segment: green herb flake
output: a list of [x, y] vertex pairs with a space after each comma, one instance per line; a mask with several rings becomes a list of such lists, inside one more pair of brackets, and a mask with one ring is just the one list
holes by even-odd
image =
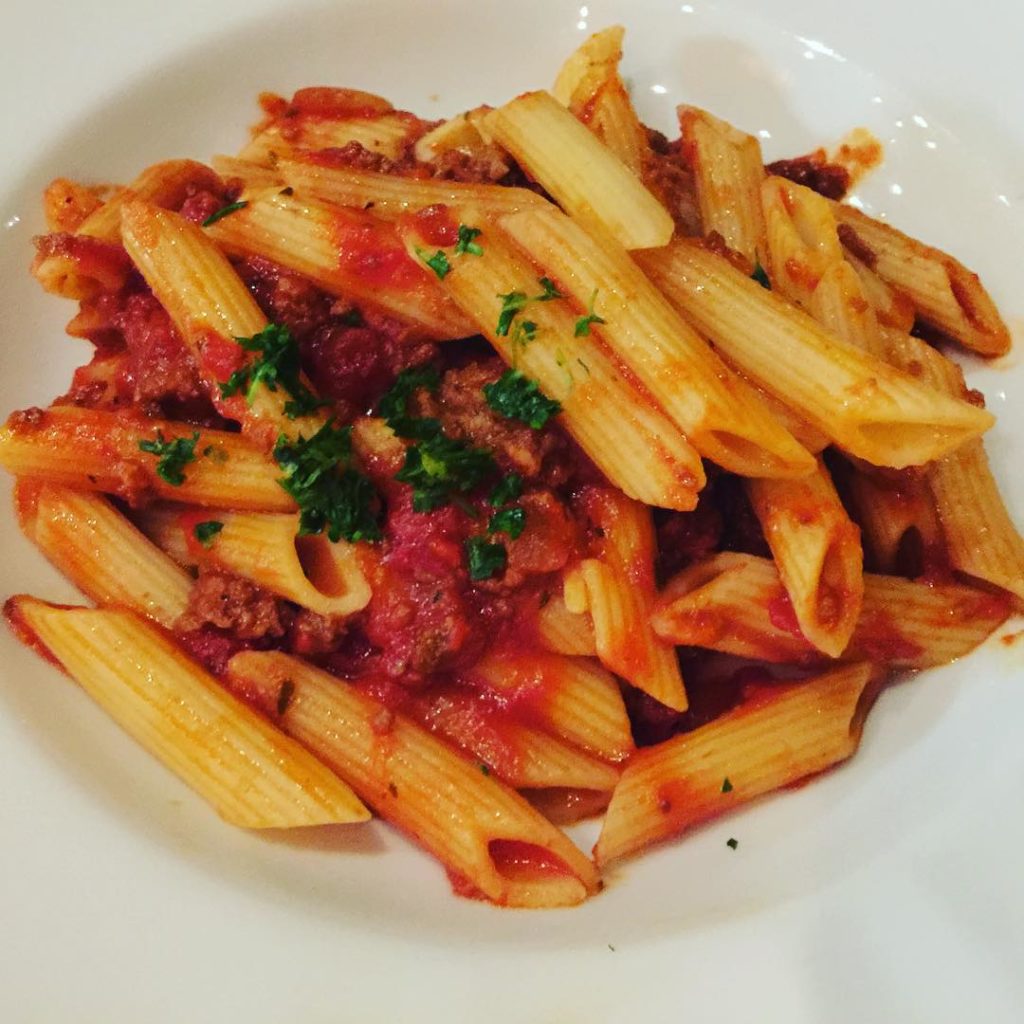
[[535, 339], [538, 328], [538, 325], [532, 321], [518, 320], [512, 330], [511, 339], [511, 343], [519, 348], [524, 348]]
[[495, 487], [488, 496], [487, 501], [491, 506], [496, 508], [508, 503], [515, 501], [523, 494], [523, 480], [519, 474], [513, 472], [504, 477]]
[[488, 579], [504, 571], [507, 564], [507, 552], [505, 546], [499, 542], [489, 542], [485, 538], [477, 536], [468, 538], [465, 542], [465, 546], [470, 580], [477, 581]]
[[205, 219], [202, 223], [202, 227], [208, 227], [212, 225], [223, 218], [248, 206], [248, 201], [240, 200], [226, 205], [217, 210]]
[[503, 509], [492, 514], [488, 523], [488, 532], [492, 534], [499, 532], [506, 533], [513, 541], [520, 536], [525, 528], [526, 516], [525, 510], [517, 505]]
[[[497, 466], [490, 452], [447, 437], [440, 432], [439, 425], [436, 432], [406, 449], [404, 467], [394, 476], [397, 481], [411, 485], [413, 489], [413, 510], [419, 512], [427, 512], [448, 504], [458, 495], [468, 493], [497, 471]], [[413, 421], [434, 423], [438, 421]]]
[[725, 777], [722, 783], [721, 790], [721, 794], [726, 794], [732, 792], [734, 787], [728, 777]]
[[575, 324], [574, 333], [574, 337], [584, 337], [590, 335], [590, 329], [593, 324], [606, 324], [605, 320], [594, 312], [594, 308], [598, 292], [595, 288], [589, 303], [587, 315], [578, 318]]
[[210, 548], [216, 536], [220, 533], [224, 526], [223, 522], [212, 520], [208, 520], [196, 524], [193, 528], [193, 534], [197, 541], [205, 548]]
[[512, 291], [505, 294], [498, 293], [497, 297], [503, 301], [495, 330], [497, 336], [508, 336], [514, 318], [526, 305], [529, 300], [525, 292], [519, 291]]
[[301, 380], [299, 349], [288, 328], [277, 324], [270, 324], [253, 337], [235, 337], [236, 343], [246, 351], [258, 353], [249, 363], [232, 373], [226, 381], [219, 384], [222, 397], [230, 397], [244, 391], [247, 404], [251, 405], [260, 385], [275, 393], [280, 385], [289, 396], [284, 406], [284, 414], [291, 419], [308, 415], [327, 403], [318, 399]]
[[287, 711], [295, 692], [295, 685], [292, 680], [287, 679], [282, 682], [279, 690], [276, 704], [276, 708], [278, 716], [283, 716]]
[[416, 253], [424, 263], [428, 267], [433, 270], [437, 277], [442, 280], [450, 272], [451, 267], [446, 254], [443, 250], [439, 249], [432, 254], [430, 254], [425, 250], [417, 248]]
[[527, 377], [518, 370], [507, 370], [496, 382], [482, 386], [484, 395], [491, 408], [507, 418], [520, 420], [534, 429], [542, 429], [551, 417], [560, 411], [561, 407], [559, 402], [548, 398], [542, 393], [537, 382]]
[[751, 278], [759, 283], [764, 289], [771, 290], [771, 284], [767, 274], [763, 266], [758, 261], [751, 276]]
[[464, 224], [460, 224], [458, 228], [458, 239], [454, 249], [454, 253], [459, 255], [466, 254], [481, 256], [483, 255], [483, 248], [473, 240], [482, 235], [482, 230], [478, 228], [468, 226]]
[[381, 533], [375, 510], [379, 499], [371, 482], [351, 465], [351, 427], [335, 428], [332, 419], [308, 439], [300, 435], [295, 441], [280, 435], [272, 456], [286, 474], [277, 482], [296, 502], [300, 510], [299, 535], [325, 533], [331, 541], [380, 540]]
[[735, 850], [738, 848], [739, 842], [736, 838], [729, 838], [726, 843], [726, 844], [730, 849]]
[[[425, 365], [406, 369], [400, 372], [391, 388], [381, 397], [376, 408], [376, 414], [384, 418], [388, 425], [400, 436], [407, 437], [424, 428], [411, 426], [409, 422], [408, 410], [409, 400], [416, 391], [424, 389], [432, 393], [436, 392], [440, 383], [440, 377], [438, 372], [433, 366]], [[422, 422], [437, 423], [437, 429], [429, 428], [432, 434], [440, 430], [440, 424], [435, 420], [424, 420]]]
[[195, 448], [200, 436], [198, 430], [189, 437], [179, 437], [167, 442], [162, 432], [158, 429], [155, 440], [138, 441], [138, 446], [141, 451], [158, 457], [156, 471], [158, 476], [172, 486], [181, 486], [185, 481], [184, 466], [196, 460]]
[[548, 301], [566, 297], [559, 290], [552, 280], [546, 276], [538, 279], [538, 283], [542, 286], [543, 293], [533, 298], [537, 301]]
[[480, 763], [479, 767], [481, 772], [485, 776], [490, 776], [491, 770], [489, 766], [484, 763]]

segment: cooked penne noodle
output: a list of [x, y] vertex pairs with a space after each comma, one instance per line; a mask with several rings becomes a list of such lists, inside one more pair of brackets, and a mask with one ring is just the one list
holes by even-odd
[[695, 175], [704, 234], [718, 233], [729, 248], [740, 254], [749, 262], [751, 273], [757, 265], [766, 265], [766, 231], [760, 192], [764, 174], [763, 158], [758, 140], [705, 111], [695, 107], [680, 106], [678, 112], [683, 145]]
[[[264, 453], [236, 433], [191, 427], [187, 424], [69, 406], [55, 406], [46, 410], [30, 409], [12, 414], [0, 431], [0, 465], [13, 474], [89, 490], [113, 494], [133, 503], [152, 496], [209, 507], [263, 511], [294, 511], [294, 502], [279, 485], [280, 471]], [[160, 457], [140, 449], [140, 444], [162, 440], [172, 444], [180, 440], [191, 454], [183, 469], [184, 479], [177, 485], [159, 474]]]
[[603, 813], [607, 807], [611, 796], [610, 792], [568, 788], [547, 788], [549, 789], [525, 790], [523, 794], [535, 808], [554, 824], [564, 826], [576, 823]]
[[566, 61], [559, 73], [552, 91], [556, 99], [565, 106], [580, 120], [638, 177], [642, 178], [649, 151], [646, 132], [639, 120], [619, 71], [624, 30], [621, 26], [614, 26], [590, 36]]
[[844, 509], [828, 471], [819, 456], [816, 472], [798, 480], [751, 480], [747, 482], [747, 492], [773, 555], [802, 633], [815, 647], [833, 657], [838, 657], [847, 646], [859, 616], [863, 595], [863, 559], [859, 531]]
[[[231, 659], [226, 680], [342, 776], [378, 814], [410, 835], [443, 863], [459, 884], [498, 904], [514, 906], [559, 906], [577, 904], [600, 885], [596, 869], [568, 838], [528, 805], [524, 799], [403, 716], [394, 713], [342, 681], [292, 657], [278, 653], [243, 652]], [[280, 694], [288, 682], [290, 697], [281, 711]]]
[[[537, 381], [545, 395], [560, 403], [562, 424], [606, 476], [628, 494], [655, 506], [692, 510], [705, 479], [700, 457], [647, 393], [614, 358], [593, 331], [577, 337], [578, 316], [565, 300], [534, 301], [521, 313], [521, 322], [533, 325], [527, 333], [512, 325], [498, 334], [504, 296], [521, 291], [524, 298], [539, 291], [539, 271], [496, 231], [481, 227], [480, 256], [455, 258], [441, 284], [508, 364]], [[422, 237], [412, 225], [403, 226], [411, 251], [421, 246]], [[468, 210], [469, 223], [482, 223], [476, 211]], [[607, 408], [616, 408], [616, 418], [608, 417]]]
[[940, 393], [823, 330], [808, 316], [733, 268], [727, 260], [696, 243], [679, 241], [666, 249], [637, 254], [642, 267], [695, 327], [710, 338], [723, 354], [762, 385], [792, 406], [847, 451], [871, 463], [899, 468], [936, 459], [988, 429], [994, 421], [990, 413]]
[[342, 148], [351, 143], [357, 143], [365, 149], [394, 160], [399, 160], [422, 130], [423, 122], [412, 115], [400, 112], [390, 112], [375, 116], [338, 119], [306, 117], [272, 125], [258, 134], [238, 153], [238, 157], [247, 161], [260, 163], [273, 167], [281, 157], [290, 155], [297, 151], [313, 151]]
[[883, 280], [863, 262], [846, 249], [845, 258], [853, 268], [860, 280], [863, 294], [875, 312], [880, 325], [907, 332], [912, 329], [915, 319], [914, 305], [911, 300]]
[[562, 594], [551, 593], [537, 614], [536, 629], [538, 637], [543, 647], [552, 653], [568, 655], [595, 656], [597, 652], [595, 640], [593, 622], [587, 614], [569, 611]]
[[420, 724], [477, 760], [485, 774], [492, 773], [515, 789], [571, 788], [605, 792], [614, 788], [619, 776], [618, 768], [590, 756], [540, 730], [509, 719], [501, 706], [469, 691], [447, 690], [433, 698], [425, 697], [408, 705], [408, 713]]
[[825, 328], [843, 340], [876, 356], [880, 356], [881, 342], [877, 317], [856, 271], [845, 259], [831, 205], [818, 193], [783, 178], [770, 177], [764, 180], [760, 190], [767, 229], [768, 252], [766, 265], [774, 288], [785, 297], [798, 304]]
[[282, 181], [299, 193], [325, 202], [362, 209], [372, 207], [375, 215], [386, 218], [396, 218], [404, 213], [439, 204], [448, 205], [458, 209], [471, 205], [489, 216], [547, 205], [547, 200], [528, 189], [433, 179], [404, 177], [320, 163], [313, 157], [283, 159], [279, 161], [276, 171]]
[[762, 406], [648, 281], [626, 252], [609, 237], [593, 237], [557, 210], [530, 211], [501, 218], [501, 226], [585, 309], [592, 305], [604, 322], [592, 328], [650, 391], [701, 454], [740, 475], [799, 476], [813, 470], [813, 458]]
[[[811, 663], [818, 657], [814, 647], [803, 637], [774, 563], [748, 554], [722, 553], [677, 575], [665, 588], [652, 617], [653, 629], [667, 641], [773, 662]], [[945, 664], [970, 652], [1007, 618], [1010, 609], [1006, 599], [959, 584], [933, 584], [865, 573], [861, 613], [843, 659], [868, 659], [901, 668], [922, 668]]]
[[[926, 469], [927, 484], [934, 499], [951, 565], [965, 574], [998, 586], [1024, 600], [1024, 541], [1005, 504], [991, 470], [983, 442], [979, 439], [964, 444], [945, 457], [929, 464]], [[974, 398], [967, 388], [960, 368], [932, 347], [912, 336], [885, 330], [883, 336], [887, 358], [915, 373], [926, 383], [955, 397]]]
[[512, 702], [545, 729], [603, 760], [620, 761], [629, 755], [634, 747], [628, 719], [620, 690], [612, 675], [594, 660], [533, 653], [517, 655], [503, 653], [486, 655], [465, 674], [470, 684], [480, 685]]
[[166, 628], [171, 628], [187, 607], [192, 580], [172, 559], [156, 547], [101, 495], [52, 484], [21, 480], [16, 487], [15, 499], [21, 527], [47, 558], [87, 596], [100, 605], [124, 608], [149, 617]]
[[894, 476], [885, 476], [856, 465], [848, 465], [842, 469], [838, 478], [844, 497], [861, 529], [865, 560], [871, 571], [890, 574], [916, 576], [925, 571], [932, 556], [944, 551], [945, 546], [932, 495], [925, 476], [913, 471], [904, 471]]
[[147, 167], [130, 185], [116, 191], [106, 202], [87, 217], [78, 228], [77, 234], [113, 243], [120, 241], [122, 211], [125, 204], [137, 200], [145, 201], [160, 207], [172, 208], [180, 206], [193, 189], [219, 189], [222, 183], [217, 174], [208, 167], [193, 160], [170, 160]]
[[211, 158], [211, 166], [224, 181], [240, 183], [245, 191], [261, 191], [275, 187], [280, 188], [285, 187], [285, 182], [277, 170], [262, 164], [232, 156], [219, 154]]
[[479, 158], [485, 156], [501, 158], [502, 152], [482, 131], [482, 123], [491, 106], [480, 106], [442, 122], [428, 131], [417, 140], [413, 148], [413, 152], [417, 160], [424, 163], [432, 163], [450, 152], [458, 152]]
[[185, 565], [203, 564], [218, 567], [253, 581], [267, 590], [323, 616], [344, 617], [366, 608], [372, 593], [361, 563], [371, 553], [345, 541], [331, 542], [323, 534], [299, 536], [299, 513], [225, 513], [218, 516], [219, 530], [204, 543], [196, 536], [196, 527], [209, 519], [205, 512], [168, 506], [147, 508], [137, 517], [142, 530], [157, 546]]
[[164, 632], [130, 612], [57, 607], [27, 596], [10, 599], [4, 611], [28, 642], [40, 643], [124, 730], [208, 802], [228, 822], [246, 828], [285, 828], [366, 820], [370, 815], [347, 785], [310, 754], [224, 690], [213, 677], [185, 655]]
[[221, 385], [226, 385], [232, 373], [254, 359], [234, 339], [254, 337], [267, 327], [267, 319], [225, 256], [199, 228], [173, 213], [145, 203], [129, 202], [122, 208], [122, 235], [125, 248], [153, 292], [170, 315], [198, 365], [214, 405], [224, 415], [242, 423], [244, 432], [270, 449], [281, 434], [312, 436], [323, 423], [321, 415], [287, 415], [292, 396], [283, 388], [262, 386], [248, 395], [222, 396]]
[[914, 303], [918, 317], [962, 344], [966, 348], [988, 356], [1003, 355], [1009, 350], [1011, 342], [1009, 331], [977, 275], [951, 256], [935, 248], [923, 244], [892, 227], [844, 204], [834, 204], [835, 215], [841, 225], [840, 236], [847, 248], [866, 263], [880, 278], [901, 292]]
[[531, 92], [523, 95], [489, 114], [485, 120], [486, 128], [516, 160], [568, 213], [589, 225], [595, 225], [611, 234], [626, 250], [665, 245], [672, 236], [674, 224], [667, 210], [618, 157], [547, 92]]
[[249, 198], [247, 206], [211, 225], [209, 235], [230, 254], [260, 256], [313, 280], [327, 291], [369, 305], [401, 320], [427, 337], [443, 340], [473, 335], [474, 327], [449, 300], [432, 272], [408, 256], [394, 226], [368, 214], [272, 190]]
[[873, 698], [872, 665], [858, 662], [791, 685], [761, 685], [736, 709], [700, 728], [639, 752], [631, 761], [613, 795], [594, 853], [598, 863], [604, 865], [678, 834], [699, 823], [713, 819], [750, 800], [819, 773], [851, 757], [859, 745], [864, 721]]
[[656, 597], [654, 570], [656, 544], [651, 511], [611, 489], [587, 489], [580, 500], [588, 520], [597, 529], [599, 557], [586, 559], [578, 567], [586, 592], [586, 602], [592, 622], [598, 657], [604, 666], [667, 707], [680, 711], [687, 708], [687, 698], [674, 647], [662, 641], [652, 630], [649, 619]]

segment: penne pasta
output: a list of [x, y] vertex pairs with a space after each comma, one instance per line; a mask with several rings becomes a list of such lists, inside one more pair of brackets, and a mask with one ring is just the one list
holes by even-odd
[[509, 702], [548, 731], [603, 760], [618, 762], [628, 756], [634, 748], [629, 722], [618, 685], [610, 674], [593, 660], [532, 653], [518, 656], [502, 652], [489, 654], [474, 665], [465, 675], [467, 682], [492, 692]]
[[545, 199], [528, 189], [427, 178], [412, 178], [321, 163], [312, 157], [279, 160], [276, 170], [283, 184], [293, 187], [299, 194], [342, 206], [364, 209], [372, 207], [375, 216], [393, 219], [405, 213], [440, 204], [459, 208], [471, 206], [490, 216], [548, 205]]
[[[208, 507], [264, 511], [293, 511], [295, 503], [279, 485], [280, 470], [257, 448], [237, 434], [224, 431], [190, 428], [187, 424], [68, 406], [55, 406], [47, 410], [31, 409], [12, 414], [0, 431], [0, 464], [12, 474], [83, 489], [112, 494], [136, 504], [153, 496]], [[160, 472], [163, 457], [140, 446], [149, 445], [179, 446], [182, 480], [177, 484]]]
[[346, 617], [365, 608], [372, 594], [362, 564], [370, 553], [344, 541], [331, 542], [323, 535], [299, 535], [299, 513], [223, 513], [217, 518], [218, 530], [203, 543], [200, 526], [209, 520], [205, 512], [172, 506], [148, 508], [137, 517], [143, 531], [159, 547], [187, 566], [203, 564], [217, 567], [252, 581], [267, 590], [323, 616]]
[[899, 468], [936, 459], [987, 430], [994, 420], [986, 411], [939, 393], [826, 332], [810, 318], [742, 274], [721, 257], [696, 243], [680, 241], [661, 251], [638, 254], [641, 266], [695, 327], [710, 338], [722, 352], [761, 385], [791, 405], [843, 449], [871, 463]]
[[[561, 833], [513, 791], [462, 758], [423, 729], [332, 676], [285, 654], [248, 652], [234, 656], [227, 670], [227, 684], [243, 693], [341, 775], [379, 815], [400, 828], [443, 862], [462, 891], [476, 892], [495, 903], [516, 906], [559, 906], [579, 903], [600, 884], [592, 863]], [[281, 711], [279, 695], [288, 682], [290, 697]]]
[[[584, 451], [619, 488], [651, 505], [688, 510], [693, 508], [705, 479], [700, 457], [640, 384], [618, 363], [594, 332], [575, 336], [579, 317], [563, 298], [531, 301], [520, 315], [522, 330], [513, 323], [501, 328], [503, 300], [520, 293], [524, 302], [540, 289], [539, 273], [499, 232], [486, 227], [477, 238], [481, 255], [453, 259], [441, 285], [509, 365], [537, 381], [546, 396], [560, 403], [562, 423]], [[413, 253], [425, 240], [413, 226], [402, 227]], [[483, 223], [475, 210], [462, 211], [473, 226]], [[609, 406], [618, 410], [614, 420], [605, 414]]]
[[761, 185], [764, 178], [763, 158], [758, 140], [697, 107], [680, 106], [678, 112], [683, 146], [695, 175], [704, 235], [717, 233], [731, 250], [742, 255], [753, 271], [756, 266], [766, 264], [766, 230], [761, 201]]
[[707, 725], [639, 752], [631, 761], [613, 795], [594, 853], [598, 863], [605, 865], [717, 817], [750, 800], [819, 773], [851, 757], [859, 745], [864, 721], [876, 691], [871, 685], [872, 665], [859, 662], [792, 685], [762, 685], [749, 694], [739, 707]]
[[586, 559], [578, 567], [586, 593], [586, 603], [592, 622], [598, 658], [605, 667], [664, 705], [678, 711], [686, 710], [687, 698], [674, 647], [663, 642], [651, 629], [649, 618], [655, 602], [654, 558], [657, 551], [651, 512], [641, 504], [608, 489], [588, 489], [581, 500], [586, 516], [597, 532], [599, 557]]
[[469, 336], [475, 328], [443, 293], [433, 273], [407, 255], [394, 226], [367, 213], [338, 207], [275, 190], [251, 196], [246, 207], [214, 223], [207, 232], [229, 254], [260, 256], [313, 280], [322, 288], [393, 316], [424, 336], [441, 340]]
[[584, 656], [593, 656], [597, 654], [593, 622], [587, 614], [568, 610], [563, 595], [551, 592], [537, 614], [536, 629], [539, 640], [546, 650], [558, 654]]
[[811, 456], [763, 407], [657, 291], [620, 246], [609, 237], [595, 238], [556, 210], [526, 212], [502, 218], [501, 226], [585, 309], [591, 304], [604, 321], [592, 329], [644, 384], [701, 454], [740, 475], [769, 476], [801, 476], [814, 468]]
[[[215, 407], [225, 416], [240, 421], [246, 434], [269, 449], [282, 433], [290, 437], [313, 435], [323, 423], [322, 416], [291, 411], [300, 396], [274, 381], [243, 394], [225, 395], [233, 374], [255, 359], [237, 341], [256, 337], [269, 325], [266, 318], [225, 256], [199, 228], [175, 214], [144, 203], [130, 202], [122, 208], [122, 235], [125, 248], [153, 292], [170, 315], [198, 365]], [[306, 380], [297, 374], [296, 390], [303, 389], [313, 407], [317, 404]]]
[[547, 92], [531, 92], [488, 114], [484, 122], [486, 129], [547, 192], [572, 216], [606, 231], [628, 250], [667, 244], [674, 230], [672, 218], [655, 196], [645, 188], [630, 169]]
[[[701, 647], [770, 662], [812, 663], [820, 657], [801, 632], [775, 565], [770, 560], [734, 553], [722, 553], [677, 575], [666, 587], [652, 616], [652, 626], [661, 637], [676, 644]], [[846, 660], [866, 659], [902, 668], [923, 668], [944, 664], [969, 653], [1009, 616], [1007, 600], [961, 584], [934, 584], [865, 573], [863, 605], [850, 642], [841, 656]]]
[[819, 457], [816, 472], [798, 480], [752, 480], [747, 482], [747, 492], [777, 566], [801, 631], [810, 643], [831, 657], [838, 657], [847, 646], [858, 619], [863, 598], [863, 559], [859, 531], [846, 513], [823, 461]]
[[834, 204], [835, 215], [840, 224], [840, 237], [848, 249], [866, 263], [873, 272], [912, 301], [918, 317], [973, 351], [989, 356], [1002, 355], [1009, 350], [1011, 342], [1009, 331], [977, 276], [948, 254], [918, 242], [889, 225], [874, 219], [847, 205]]
[[15, 499], [21, 528], [51, 562], [87, 596], [100, 605], [121, 607], [148, 617], [170, 629], [187, 607], [192, 578], [154, 545], [101, 495], [50, 484], [21, 480], [17, 483]]
[[650, 153], [646, 132], [639, 120], [619, 71], [624, 30], [621, 26], [614, 26], [590, 36], [566, 61], [559, 73], [552, 91], [556, 99], [565, 106], [601, 140], [638, 178], [642, 178]]
[[165, 633], [129, 612], [57, 607], [30, 597], [20, 596], [9, 601], [4, 612], [29, 643], [40, 644], [122, 728], [208, 802], [227, 822], [250, 829], [279, 828], [363, 821], [370, 815], [346, 784], [302, 748], [218, 686], [215, 680], [175, 646]]

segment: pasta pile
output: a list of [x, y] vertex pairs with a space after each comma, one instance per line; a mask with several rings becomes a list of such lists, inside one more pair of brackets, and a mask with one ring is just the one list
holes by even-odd
[[[1024, 545], [999, 495], [981, 437], [995, 422], [944, 350], [950, 342], [986, 357], [1007, 352], [1010, 335], [978, 278], [954, 259], [841, 202], [844, 168], [819, 155], [766, 168], [758, 140], [696, 107], [679, 108], [680, 139], [671, 142], [640, 124], [620, 74], [622, 28], [591, 36], [563, 66], [553, 87], [431, 125], [369, 93], [320, 87], [262, 100], [266, 116], [238, 156], [153, 165], [128, 186], [106, 191], [58, 178], [44, 195], [51, 232], [39, 240], [33, 273], [47, 291], [79, 302], [68, 332], [94, 342], [95, 356], [51, 407], [14, 412], [0, 432], [0, 463], [14, 475], [21, 529], [95, 606], [64, 607], [22, 594], [7, 601], [6, 618], [19, 637], [58, 664], [142, 744], [234, 824], [260, 830], [385, 818], [442, 861], [457, 892], [507, 906], [573, 906], [599, 890], [606, 865], [851, 757], [874, 698], [893, 673], [943, 664], [965, 655], [997, 628], [1024, 596]], [[580, 851], [559, 826], [606, 810], [593, 857]]]

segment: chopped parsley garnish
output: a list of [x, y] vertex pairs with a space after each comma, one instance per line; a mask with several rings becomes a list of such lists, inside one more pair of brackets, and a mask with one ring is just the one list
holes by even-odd
[[500, 543], [489, 542], [483, 537], [476, 536], [468, 538], [465, 543], [470, 580], [477, 581], [488, 579], [504, 571], [507, 564], [507, 552], [504, 545]]
[[210, 226], [223, 218], [248, 206], [248, 201], [240, 200], [226, 205], [217, 210], [209, 216], [202, 222], [202, 226], [206, 227]]
[[359, 327], [364, 326], [365, 321], [360, 309], [353, 307], [337, 316], [337, 322], [345, 326]]
[[545, 276], [538, 279], [538, 282], [541, 286], [543, 290], [542, 294], [534, 297], [535, 301], [548, 301], [560, 298], [565, 298], [564, 294], [559, 291], [557, 287], [551, 279]]
[[584, 337], [590, 335], [590, 329], [592, 324], [606, 324], [605, 320], [594, 312], [594, 308], [598, 292], [596, 288], [592, 295], [589, 303], [587, 315], [578, 318], [575, 324], [574, 333], [574, 337]]
[[518, 538], [522, 533], [525, 526], [526, 516], [525, 510], [518, 506], [512, 506], [493, 513], [488, 521], [488, 532], [492, 534], [498, 532], [504, 532], [513, 540]]
[[733, 850], [736, 850], [739, 844], [738, 840], [734, 838], [728, 838], [726, 845]]
[[530, 300], [524, 291], [514, 291], [504, 294], [499, 293], [497, 297], [503, 301], [495, 331], [498, 336], [508, 336], [513, 320], [519, 311], [523, 309]]
[[286, 712], [290, 704], [295, 691], [295, 683], [290, 679], [285, 679], [281, 685], [278, 694], [276, 706], [277, 714], [282, 717]]
[[216, 535], [220, 533], [224, 526], [223, 522], [212, 520], [197, 523], [193, 528], [193, 534], [197, 541], [205, 548], [210, 548]]
[[278, 482], [283, 489], [294, 498], [300, 510], [299, 535], [325, 533], [331, 541], [379, 540], [382, 535], [375, 512], [377, 494], [370, 481], [351, 465], [351, 427], [335, 428], [331, 420], [309, 438], [301, 436], [293, 441], [282, 435], [274, 448], [274, 459], [286, 473]]
[[200, 436], [198, 430], [189, 437], [179, 437], [167, 442], [162, 432], [158, 430], [155, 440], [138, 441], [138, 446], [141, 451], [157, 456], [159, 460], [156, 467], [157, 475], [172, 486], [181, 486], [185, 481], [184, 466], [196, 460], [195, 448]]
[[446, 505], [457, 496], [470, 492], [498, 469], [491, 454], [484, 449], [474, 448], [463, 442], [448, 438], [441, 432], [436, 420], [411, 422], [437, 424], [436, 432], [406, 449], [404, 465], [394, 478], [413, 487], [413, 510], [419, 512], [427, 512]]
[[226, 381], [219, 384], [222, 397], [229, 397], [244, 391], [246, 402], [251, 405], [261, 384], [274, 393], [280, 384], [290, 397], [284, 406], [284, 413], [291, 419], [309, 414], [327, 403], [320, 401], [302, 382], [298, 347], [287, 327], [271, 323], [257, 334], [249, 338], [238, 337], [234, 339], [245, 351], [260, 353], [249, 363], [232, 373]]
[[460, 224], [458, 228], [458, 239], [454, 249], [455, 254], [469, 254], [479, 256], [483, 256], [483, 248], [473, 240], [482, 234], [482, 229]]
[[759, 283], [764, 289], [771, 290], [771, 284], [767, 274], [763, 266], [758, 261], [751, 276], [751, 278]]
[[[438, 389], [440, 381], [438, 371], [433, 367], [426, 365], [401, 371], [392, 386], [379, 400], [376, 411], [400, 437], [423, 437], [427, 429], [431, 435], [440, 431], [440, 424], [435, 420], [412, 420], [408, 414], [409, 400], [415, 391], [425, 388], [432, 393]], [[426, 428], [416, 425], [425, 423], [437, 426]]]
[[527, 377], [518, 370], [507, 370], [496, 382], [484, 385], [483, 391], [489, 407], [508, 418], [520, 420], [535, 429], [542, 429], [551, 417], [561, 410], [560, 403], [546, 397], [541, 391], [537, 382]]
[[480, 763], [480, 770], [483, 775], [488, 776], [491, 774], [491, 770], [489, 766], [485, 763]]
[[416, 252], [425, 265], [432, 269], [438, 278], [443, 280], [446, 275], [450, 272], [451, 267], [447, 257], [443, 250], [439, 249], [431, 255], [425, 250], [417, 248]]
[[721, 788], [721, 793], [725, 794], [731, 792], [734, 788], [727, 776], [723, 781]]
[[516, 473], [508, 473], [496, 486], [488, 496], [487, 501], [491, 506], [496, 508], [516, 500], [522, 495], [523, 485], [522, 477]]
[[516, 322], [512, 332], [511, 339], [512, 345], [523, 348], [535, 339], [538, 326], [535, 322], [531, 321], [520, 320]]

